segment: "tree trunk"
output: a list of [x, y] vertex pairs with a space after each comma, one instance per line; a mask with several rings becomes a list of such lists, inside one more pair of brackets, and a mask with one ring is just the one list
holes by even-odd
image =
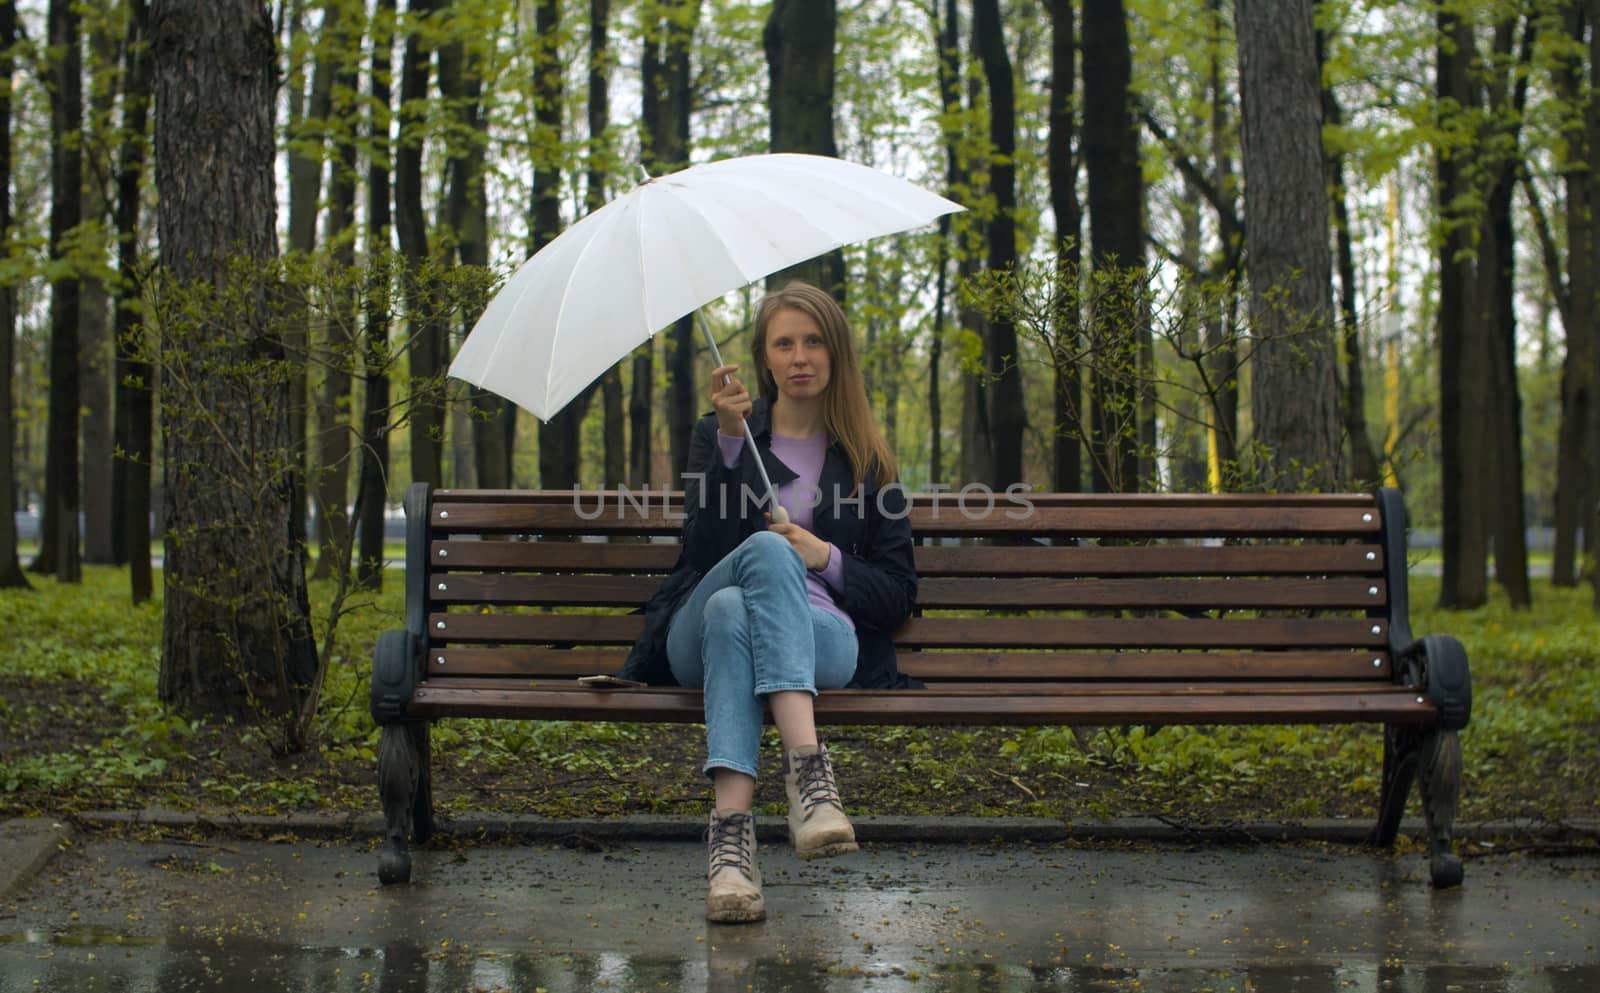
[[[699, 0], [682, 0], [677, 4], [676, 15], [667, 25], [665, 65], [670, 82], [666, 90], [667, 99], [660, 122], [670, 133], [670, 140], [656, 146], [661, 153], [656, 165], [662, 170], [687, 166], [690, 160], [692, 98], [691, 49], [700, 9]], [[701, 407], [702, 385], [695, 379], [695, 358], [700, 334], [693, 315], [685, 315], [675, 323], [669, 338], [668, 367], [669, 438], [672, 481], [681, 481], [687, 468], [689, 443]], [[831, 8], [832, 0], [823, 0]]]
[[[589, 165], [586, 177], [585, 206], [589, 213], [607, 203], [607, 191], [614, 155], [609, 134], [609, 78], [614, 59], [609, 47], [610, 0], [590, 0], [590, 34], [587, 113], [589, 136]], [[624, 409], [622, 364], [620, 360], [605, 372], [601, 381], [604, 447], [604, 469], [601, 485], [615, 487], [627, 484], [626, 416]]]
[[252, 0], [156, 0], [151, 9], [155, 93], [161, 262], [176, 292], [213, 305], [186, 326], [180, 318], [163, 329], [163, 429], [166, 523], [163, 647], [159, 688], [162, 701], [190, 713], [224, 713], [243, 718], [294, 713], [317, 676], [318, 663], [298, 542], [290, 529], [295, 478], [287, 463], [295, 447], [289, 432], [287, 370], [292, 361], [268, 322], [275, 305], [266, 270], [276, 255], [273, 113], [276, 81], [273, 33], [265, 8]]
[[[61, 582], [81, 582], [79, 513], [80, 503], [79, 468], [80, 365], [79, 358], [80, 280], [75, 272], [61, 272], [52, 279], [45, 501], [40, 554], [34, 565], [36, 571], [53, 572]], [[60, 266], [68, 258], [68, 238], [82, 221], [83, 168], [80, 135], [82, 124], [82, 61], [79, 37], [79, 15], [68, 0], [51, 0], [48, 13], [49, 39], [52, 52], [61, 54], [49, 59], [51, 122], [51, 179], [50, 260]]]
[[[691, 101], [690, 53], [694, 30], [699, 18], [699, 0], [663, 0], [646, 7], [642, 69], [644, 99], [642, 121], [646, 168], [653, 175], [661, 175], [688, 165]], [[677, 320], [667, 338], [668, 405], [667, 417], [671, 479], [676, 485], [686, 468], [690, 436], [697, 417], [701, 387], [693, 381], [697, 328], [692, 314]]]
[[[1201, 425], [1206, 424], [1206, 414], [1198, 394], [1183, 389], [1172, 401], [1173, 424], [1168, 432], [1172, 439], [1168, 446], [1171, 475], [1168, 485], [1173, 492], [1206, 492], [1209, 487], [1207, 433]], [[1179, 258], [1184, 271], [1191, 274], [1200, 272], [1203, 267], [1202, 207], [1204, 196], [1194, 179], [1186, 173], [1183, 178], [1183, 195], [1176, 208], [1181, 221], [1181, 245]], [[1196, 339], [1206, 316], [1203, 310], [1207, 297], [1196, 285], [1187, 286], [1181, 299], [1183, 311], [1180, 318], [1186, 344], [1192, 328]], [[1196, 102], [1196, 106], [1203, 106], [1203, 93]]]
[[1050, 193], [1057, 234], [1056, 254], [1058, 270], [1075, 283], [1062, 289], [1061, 299], [1073, 301], [1070, 310], [1063, 310], [1053, 332], [1054, 415], [1052, 439], [1052, 488], [1058, 492], [1077, 492], [1081, 489], [1082, 399], [1081, 371], [1075, 358], [1080, 332], [1076, 303], [1081, 261], [1081, 214], [1076, 183], [1078, 166], [1074, 153], [1076, 66], [1076, 38], [1073, 0], [1051, 0], [1052, 48], [1048, 149]]
[[[288, 152], [288, 244], [290, 251], [309, 257], [315, 250], [324, 168], [324, 147], [329, 131], [336, 54], [331, 51], [340, 13], [337, 3], [325, 4], [320, 36], [311, 45], [315, 53], [309, 96], [304, 91], [304, 75], [297, 65], [291, 67], [288, 133], [291, 139]], [[299, 364], [292, 376], [290, 399], [291, 435], [300, 449], [295, 458], [296, 471], [304, 475], [296, 488], [317, 498], [321, 488], [309, 443], [310, 415], [313, 405], [308, 354], [311, 345], [308, 333], [309, 316], [302, 307], [300, 320], [290, 320], [286, 343], [291, 358]], [[308, 534], [305, 501], [299, 500], [293, 510], [296, 537], [303, 542]], [[299, 2], [291, 18], [297, 49], [304, 45]], [[318, 520], [319, 537], [326, 532], [326, 524]], [[289, 57], [295, 62], [300, 52], [292, 50]]]
[[[1082, 154], [1087, 174], [1092, 263], [1095, 272], [1127, 273], [1144, 268], [1143, 186], [1131, 87], [1132, 58], [1123, 0], [1085, 0], [1083, 11], [1084, 95]], [[1138, 378], [1149, 333], [1147, 318], [1135, 302], [1123, 298], [1112, 314], [1096, 314], [1094, 326], [1114, 332], [1096, 345], [1092, 355], [1090, 440], [1091, 474], [1096, 492], [1135, 491], [1139, 488], [1138, 412], [1141, 406]]]
[[1236, 264], [1244, 236], [1236, 224], [1235, 177], [1230, 151], [1233, 139], [1229, 110], [1231, 103], [1222, 80], [1224, 19], [1221, 0], [1210, 0], [1209, 62], [1212, 154], [1215, 188], [1222, 202], [1216, 205], [1219, 258], [1224, 261], [1215, 266], [1225, 286], [1220, 298], [1224, 313], [1206, 313], [1203, 326], [1211, 426], [1209, 453], [1216, 467], [1218, 488], [1226, 490], [1228, 474], [1236, 469], [1238, 454], [1239, 357], [1236, 345], [1237, 323]]
[[[646, 173], [657, 173], [660, 167], [655, 164], [655, 151], [659, 146], [665, 91], [668, 84], [662, 63], [660, 14], [652, 2], [642, 6], [640, 12], [642, 27], [640, 145]], [[654, 338], [634, 349], [628, 411], [630, 447], [628, 475], [628, 485], [635, 488], [648, 486], [653, 470]]]
[[1513, 196], [1517, 163], [1507, 163], [1489, 195], [1484, 235], [1480, 240], [1484, 260], [1494, 264], [1484, 284], [1492, 296], [1492, 306], [1485, 320], [1493, 332], [1486, 358], [1490, 366], [1491, 386], [1486, 395], [1494, 456], [1486, 482], [1491, 491], [1495, 577], [1506, 591], [1512, 607], [1525, 608], [1531, 606], [1524, 501], [1521, 406], [1516, 365], [1516, 321], [1515, 316]]
[[[479, 47], [454, 41], [439, 50], [439, 94], [455, 118], [446, 170], [448, 189], [440, 210], [441, 239], [453, 246], [460, 265], [487, 269], [489, 261], [487, 239], [488, 224], [484, 180], [488, 137], [482, 88], [483, 61]], [[469, 430], [477, 486], [490, 489], [511, 488], [511, 464], [514, 447], [515, 405], [488, 391], [469, 386], [466, 390], [472, 410]], [[462, 308], [462, 334], [469, 334], [482, 312], [486, 299], [475, 299]]]
[[[1589, 397], [1587, 436], [1592, 442], [1585, 448], [1588, 506], [1588, 515], [1583, 519], [1593, 606], [1600, 611], [1600, 497], [1600, 445], [1593, 442], [1600, 437], [1600, 402], [1594, 402], [1600, 394], [1600, 333], [1600, 286], [1591, 285], [1584, 311], [1591, 317], [1587, 332], [1591, 340], [1588, 369]], [[1588, 0], [1589, 45], [1590, 98], [1586, 106], [1586, 146], [1592, 151], [1600, 147], [1600, 0]], [[1588, 172], [1588, 201], [1591, 207], [1589, 231], [1589, 253], [1591, 261], [1600, 258], [1600, 219], [1594, 215], [1593, 208], [1600, 203], [1600, 170], [1591, 166]]]
[[[79, 329], [82, 425], [82, 495], [84, 526], [84, 562], [110, 566], [120, 562], [115, 543], [112, 478], [116, 461], [113, 412], [114, 349], [112, 339], [112, 289], [102, 271], [90, 271], [83, 278]], [[92, 157], [83, 191], [85, 218], [97, 229], [110, 230], [113, 218], [110, 180], [114, 172], [111, 151], [120, 144], [112, 133], [119, 77], [114, 84], [92, 85], [83, 143]], [[92, 66], [109, 68], [117, 65], [119, 38], [110, 30], [112, 22], [96, 20], [88, 33]]]
[[151, 555], [151, 488], [154, 414], [153, 403], [155, 370], [151, 360], [152, 343], [145, 338], [137, 304], [142, 298], [139, 238], [142, 182], [145, 170], [152, 67], [148, 49], [148, 7], [144, 0], [133, 0], [125, 59], [121, 157], [115, 218], [119, 280], [114, 320], [114, 335], [117, 351], [115, 398], [116, 415], [115, 436], [121, 455], [114, 465], [113, 486], [120, 524], [116, 544], [129, 566], [132, 602], [136, 605], [150, 600], [153, 591]]
[[[1006, 48], [998, 0], [975, 0], [973, 7], [974, 44], [981, 57], [989, 94], [990, 143], [996, 154], [990, 166], [990, 187], [996, 209], [988, 231], [987, 269], [996, 274], [1015, 269], [1017, 261], [1015, 168], [1016, 138], [1015, 90], [1011, 61]], [[1011, 320], [1001, 315], [990, 320], [985, 338], [985, 366], [990, 380], [987, 387], [989, 445], [993, 455], [994, 477], [988, 481], [999, 490], [1022, 480], [1022, 443], [1026, 426], [1016, 327]]]
[[[962, 414], [960, 425], [960, 458], [957, 488], [977, 482], [988, 485], [995, 475], [992, 450], [989, 445], [990, 431], [988, 425], [987, 378], [984, 370], [971, 368], [964, 363], [961, 376]], [[968, 335], [976, 335], [980, 343], [987, 335], [987, 318], [965, 305], [958, 308], [958, 327], [961, 333], [963, 350], [967, 348]], [[968, 285], [981, 270], [981, 259], [976, 255], [962, 257], [958, 265], [958, 285]]]
[[[562, 14], [559, 0], [538, 0], [535, 6], [534, 91], [535, 118], [534, 169], [530, 255], [539, 251], [560, 233], [561, 145], [564, 94], [558, 37]], [[575, 488], [579, 480], [580, 428], [593, 392], [587, 390], [538, 428], [539, 448], [540, 486], [547, 489]]]
[[[1497, 69], [1487, 92], [1494, 122], [1483, 172], [1491, 180], [1480, 235], [1480, 285], [1489, 297], [1483, 319], [1489, 380], [1485, 401], [1490, 457], [1485, 482], [1489, 495], [1495, 574], [1515, 609], [1531, 606], [1524, 499], [1521, 404], [1516, 363], [1515, 235], [1513, 219], [1513, 199], [1518, 172], [1523, 168], [1520, 147], [1520, 122], [1526, 101], [1528, 71], [1533, 55], [1535, 27], [1531, 17], [1524, 28], [1521, 52], [1511, 61], [1518, 18], [1507, 15], [1496, 25], [1493, 64]], [[1503, 74], [1497, 68], [1509, 66]]]
[[1355, 282], [1355, 264], [1344, 178], [1343, 155], [1331, 155], [1329, 170], [1336, 239], [1340, 293], [1338, 318], [1345, 376], [1341, 397], [1341, 418], [1345, 434], [1349, 441], [1351, 481], [1364, 488], [1375, 485], [1381, 476], [1377, 456], [1367, 427], [1363, 365], [1364, 359]]
[[1321, 139], [1321, 101], [1316, 59], [1313, 0], [1235, 0], [1235, 18], [1238, 32], [1252, 335], [1257, 343], [1252, 366], [1255, 438], [1267, 451], [1260, 484], [1272, 490], [1333, 489], [1343, 480], [1336, 350], [1332, 317], [1326, 176]]
[[[111, 305], [113, 299], [106, 281], [94, 275], [83, 278], [79, 323], [83, 541], [83, 561], [94, 565], [116, 565], [117, 561], [113, 532], [112, 475], [115, 453], [112, 395], [113, 354]], [[109, 204], [95, 183], [88, 184], [84, 204], [99, 225], [109, 216]]]
[[630, 444], [627, 482], [631, 488], [639, 489], [649, 485], [652, 479], [653, 457], [652, 431], [653, 425], [652, 413], [654, 390], [654, 351], [652, 338], [639, 346], [633, 353], [631, 383], [628, 404], [628, 415]]
[[[1568, 257], [1566, 285], [1561, 286], [1558, 272], [1551, 272], [1565, 333], [1566, 349], [1561, 378], [1561, 416], [1558, 431], [1552, 567], [1552, 584], [1559, 587], [1578, 584], [1578, 529], [1586, 530], [1583, 511], [1592, 485], [1588, 475], [1588, 449], [1593, 448], [1589, 426], [1592, 409], [1596, 408], [1592, 367], [1596, 346], [1597, 312], [1592, 305], [1597, 289], [1593, 235], [1600, 227], [1591, 224], [1595, 201], [1591, 200], [1589, 130], [1578, 109], [1585, 105], [1583, 57], [1573, 52], [1554, 75], [1559, 99], [1574, 111], [1564, 126], [1566, 153], [1558, 162], [1566, 188], [1565, 226]], [[1564, 13], [1564, 29], [1572, 45], [1582, 47], [1586, 20], [1578, 2], [1568, 4]]]
[[359, 296], [354, 278], [357, 180], [357, 109], [355, 96], [359, 82], [359, 55], [365, 35], [355, 8], [340, 15], [338, 2], [328, 5], [323, 30], [325, 50], [337, 66], [333, 86], [339, 95], [329, 103], [328, 128], [334, 148], [329, 179], [329, 198], [324, 240], [332, 266], [334, 283], [333, 320], [327, 323], [321, 388], [318, 395], [314, 500], [318, 509], [316, 578], [347, 574], [351, 550], [350, 469], [354, 362], [360, 316]]
[[[941, 108], [944, 119], [942, 126], [946, 155], [946, 193], [953, 198], [967, 181], [958, 146], [959, 129], [955, 122], [961, 110], [960, 89], [960, 48], [959, 7], [956, 0], [944, 0], [944, 15], [940, 19], [937, 6], [933, 7], [936, 44], [939, 50], [938, 77]], [[929, 350], [928, 383], [927, 390], [930, 426], [929, 480], [932, 485], [942, 483], [944, 470], [943, 428], [941, 386], [947, 314], [949, 310], [948, 268], [953, 225], [950, 214], [939, 217], [939, 241], [934, 322]]]
[[[438, 486], [443, 484], [443, 440], [445, 436], [445, 412], [443, 380], [448, 354], [448, 325], [437, 297], [436, 263], [431, 254], [423, 203], [422, 164], [427, 101], [430, 85], [432, 50], [425, 27], [418, 23], [409, 28], [403, 59], [398, 147], [395, 157], [395, 226], [401, 252], [407, 260], [404, 282], [411, 336], [407, 348], [410, 365], [409, 414], [412, 480]], [[410, 0], [409, 13], [419, 22], [443, 7], [440, 0]]]
[[[1465, 154], [1442, 146], [1436, 151], [1438, 211], [1445, 233], [1440, 250], [1439, 322], [1442, 521], [1443, 570], [1440, 607], [1471, 610], [1487, 600], [1486, 577], [1487, 495], [1479, 452], [1486, 428], [1479, 405], [1487, 387], [1480, 301], [1473, 263], [1469, 258], [1471, 218], [1461, 218], [1459, 204], [1468, 188]], [[1437, 95], [1442, 105], [1447, 101], [1470, 112], [1478, 106], [1477, 91], [1469, 73], [1475, 54], [1471, 23], [1443, 9], [1438, 14]]]
[[[834, 117], [834, 80], [837, 22], [837, 0], [774, 0], [762, 35], [769, 74], [769, 151], [838, 156]], [[844, 298], [846, 274], [843, 252], [835, 251], [768, 275], [766, 286], [776, 289], [795, 279], [829, 290], [841, 303]]]
[[369, 134], [367, 266], [369, 279], [363, 334], [363, 357], [365, 392], [357, 502], [360, 525], [357, 582], [362, 589], [381, 590], [390, 452], [390, 369], [389, 340], [391, 282], [389, 276], [391, 201], [389, 155], [392, 96], [390, 80], [396, 0], [379, 0], [370, 32], [373, 39], [370, 79], [371, 92]]
[[[1327, 167], [1336, 238], [1337, 267], [1340, 291], [1338, 313], [1345, 375], [1341, 399], [1341, 418], [1349, 446], [1351, 480], [1362, 487], [1376, 486], [1380, 478], [1378, 460], [1367, 428], [1363, 374], [1363, 356], [1355, 279], [1355, 266], [1344, 172], [1344, 154], [1335, 150], [1327, 155]], [[1316, 35], [1322, 109], [1325, 121], [1336, 128], [1342, 124], [1342, 108], [1333, 89], [1322, 76], [1325, 54], [1324, 34], [1319, 30]]]
[[[323, 149], [327, 137], [335, 68], [330, 33], [338, 28], [339, 6], [335, 3], [325, 4], [321, 35], [313, 44], [315, 54], [309, 96], [297, 91], [292, 95], [290, 105], [288, 164], [288, 245], [291, 250], [308, 254], [315, 248], [324, 170]], [[303, 74], [291, 68], [290, 86], [304, 86]], [[295, 34], [304, 34], [304, 28], [297, 22], [294, 27]]]
[[[9, 282], [0, 282], [0, 588], [27, 588], [29, 584], [19, 562], [14, 514], [16, 489], [13, 402], [14, 339], [16, 323], [15, 289]], [[14, 45], [17, 33], [15, 3], [0, 4], [0, 78], [0, 89], [0, 231], [10, 231], [12, 222], [11, 186], [12, 160], [11, 148], [13, 75], [15, 70]]]
[[[987, 377], [985, 370], [973, 368], [963, 360], [961, 364], [962, 413], [959, 431], [959, 485], [992, 480], [995, 475], [988, 423], [989, 404], [986, 399]], [[981, 270], [987, 247], [985, 222], [963, 216], [956, 221], [958, 251], [957, 286], [970, 285]], [[988, 339], [987, 317], [964, 296], [957, 308], [958, 328], [963, 354], [969, 349], [969, 335], [975, 336], [981, 355], [982, 342]], [[963, 185], [970, 199], [976, 199], [980, 194], [970, 186], [971, 176], [988, 169], [987, 151], [970, 148], [970, 141], [965, 151], [969, 162], [969, 169]], [[983, 98], [983, 85], [976, 73], [968, 72], [963, 75], [967, 82], [966, 104], [969, 111], [979, 107]], [[969, 44], [975, 44], [976, 33], [969, 33]], [[968, 54], [981, 61], [975, 50]]]
[[[444, 486], [448, 488], [477, 488], [476, 465], [469, 445], [453, 444], [446, 449], [450, 460]], [[469, 412], [467, 406], [458, 403], [449, 405], [447, 412], [449, 435], [453, 440], [470, 437]]]

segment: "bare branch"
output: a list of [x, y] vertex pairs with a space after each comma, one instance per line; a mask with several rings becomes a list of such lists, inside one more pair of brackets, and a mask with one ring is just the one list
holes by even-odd
[[[1195, 186], [1219, 214], [1225, 216], [1231, 223], [1234, 229], [1242, 234], [1245, 230], [1245, 225], [1210, 179], [1194, 163], [1189, 156], [1168, 133], [1154, 115], [1147, 110], [1141, 110], [1141, 119], [1146, 127], [1163, 147], [1181, 174]], [[1231, 256], [1234, 250], [1230, 247], [1224, 247]]]
[[1564, 328], [1573, 328], [1573, 317], [1570, 287], [1564, 275], [1560, 255], [1537, 189], [1529, 172], [1525, 169], [1519, 169], [1519, 179], [1523, 187], [1534, 221], [1542, 251], [1546, 278], [1551, 292], [1555, 298]]

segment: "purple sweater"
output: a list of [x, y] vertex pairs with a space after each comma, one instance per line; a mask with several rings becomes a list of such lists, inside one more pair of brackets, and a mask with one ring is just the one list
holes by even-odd
[[[827, 447], [827, 436], [823, 432], [809, 438], [791, 438], [774, 432], [771, 436], [771, 450], [778, 459], [796, 473], [796, 478], [777, 486], [779, 503], [788, 511], [792, 523], [813, 532], [815, 502]], [[821, 570], [808, 570], [806, 577], [808, 599], [810, 603], [841, 618], [854, 630], [854, 622], [834, 601], [832, 591], [844, 589], [842, 555], [837, 547], [829, 543], [830, 553], [827, 565]], [[743, 436], [728, 436], [718, 431], [718, 439], [725, 467], [732, 468], [737, 465], [744, 443]]]

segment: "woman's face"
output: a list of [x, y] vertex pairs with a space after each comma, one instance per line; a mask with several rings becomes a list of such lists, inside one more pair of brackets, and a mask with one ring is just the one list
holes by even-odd
[[811, 316], [799, 310], [784, 308], [773, 313], [767, 324], [764, 347], [768, 368], [773, 376], [780, 396], [797, 400], [819, 399], [826, 391], [831, 375], [831, 360], [820, 326]]

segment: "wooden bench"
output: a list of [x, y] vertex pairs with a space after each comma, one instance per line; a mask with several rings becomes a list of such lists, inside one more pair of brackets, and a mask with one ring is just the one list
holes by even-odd
[[[1379, 815], [1370, 840], [1384, 846], [1394, 841], [1413, 780], [1419, 780], [1430, 837], [1433, 884], [1459, 884], [1463, 869], [1450, 848], [1462, 766], [1457, 733], [1470, 717], [1470, 686], [1465, 651], [1448, 635], [1413, 639], [1408, 618], [1404, 505], [1398, 490], [1370, 495], [1005, 495], [914, 494], [910, 502], [919, 584], [917, 613], [896, 635], [900, 670], [927, 682], [925, 690], [824, 690], [815, 703], [819, 724], [934, 725], [1167, 725], [1376, 723], [1386, 727]], [[378, 770], [387, 831], [380, 874], [384, 882], [409, 880], [408, 836], [420, 842], [433, 833], [428, 730], [431, 720], [456, 716], [640, 722], [700, 722], [700, 691], [676, 688], [593, 690], [576, 685], [575, 677], [616, 671], [642, 626], [640, 607], [675, 563], [682, 493], [436, 490], [419, 483], [407, 494], [406, 628], [384, 633], [376, 646], [370, 706], [382, 730]]]

